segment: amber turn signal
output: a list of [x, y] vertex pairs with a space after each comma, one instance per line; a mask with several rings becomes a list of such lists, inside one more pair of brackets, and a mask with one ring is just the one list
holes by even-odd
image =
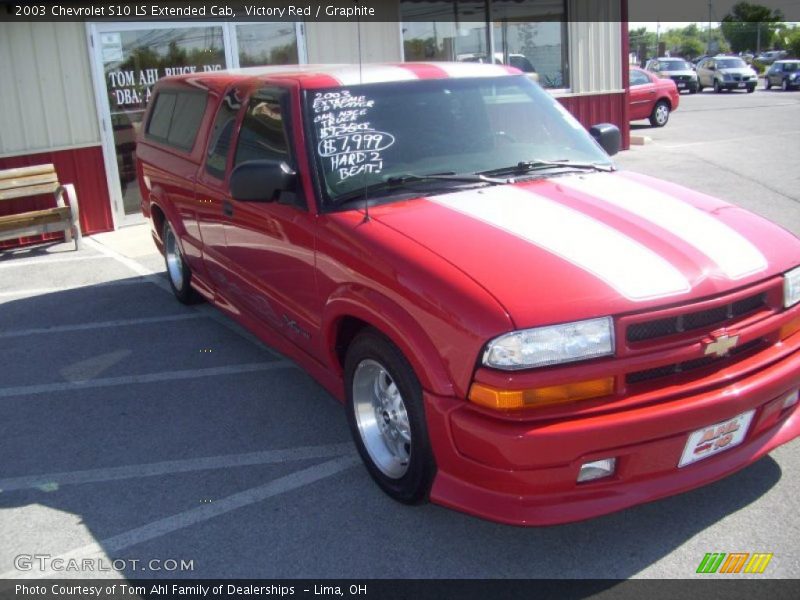
[[614, 389], [614, 377], [604, 378], [554, 386], [517, 390], [503, 390], [477, 383], [472, 384], [469, 394], [469, 400], [479, 405], [498, 410], [509, 410], [556, 404], [610, 395]]
[[796, 318], [783, 325], [780, 329], [779, 335], [781, 340], [783, 340], [789, 337], [800, 330], [800, 318]]

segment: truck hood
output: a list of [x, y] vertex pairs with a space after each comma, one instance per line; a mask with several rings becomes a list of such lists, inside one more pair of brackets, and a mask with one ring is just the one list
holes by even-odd
[[666, 182], [633, 173], [616, 172], [568, 175], [513, 184], [472, 189], [389, 204], [371, 209], [370, 217], [426, 247], [472, 278], [505, 307], [517, 328], [605, 315], [618, 315], [650, 308], [694, 301], [755, 283], [800, 264], [800, 241], [790, 233], [760, 217], [709, 196]]

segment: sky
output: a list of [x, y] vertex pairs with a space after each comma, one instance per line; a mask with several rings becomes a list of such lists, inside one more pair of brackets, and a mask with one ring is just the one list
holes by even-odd
[[[646, 27], [648, 31], [655, 32], [660, 24], [660, 31], [662, 32], [676, 28], [682, 28], [692, 23], [689, 22], [631, 22], [629, 25], [629, 29], [635, 29], [643, 27]], [[708, 22], [696, 22], [700, 29], [704, 29], [708, 26]], [[712, 22], [712, 27], [716, 27], [720, 24], [717, 22]]]

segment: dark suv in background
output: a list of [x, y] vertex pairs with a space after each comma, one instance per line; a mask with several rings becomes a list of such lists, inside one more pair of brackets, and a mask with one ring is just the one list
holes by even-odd
[[646, 66], [646, 70], [653, 73], [659, 77], [672, 79], [675, 82], [679, 92], [688, 91], [693, 94], [698, 91], [698, 78], [692, 65], [684, 59], [675, 57], [661, 57], [663, 58], [651, 59]]

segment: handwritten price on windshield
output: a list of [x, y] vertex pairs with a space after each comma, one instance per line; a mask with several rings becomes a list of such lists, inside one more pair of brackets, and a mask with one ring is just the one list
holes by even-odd
[[319, 142], [318, 148], [318, 152], [321, 157], [327, 157], [354, 152], [365, 151], [372, 151], [379, 152], [388, 148], [394, 144], [396, 139], [390, 133], [374, 131], [367, 133], [355, 133], [336, 136], [324, 139]]

